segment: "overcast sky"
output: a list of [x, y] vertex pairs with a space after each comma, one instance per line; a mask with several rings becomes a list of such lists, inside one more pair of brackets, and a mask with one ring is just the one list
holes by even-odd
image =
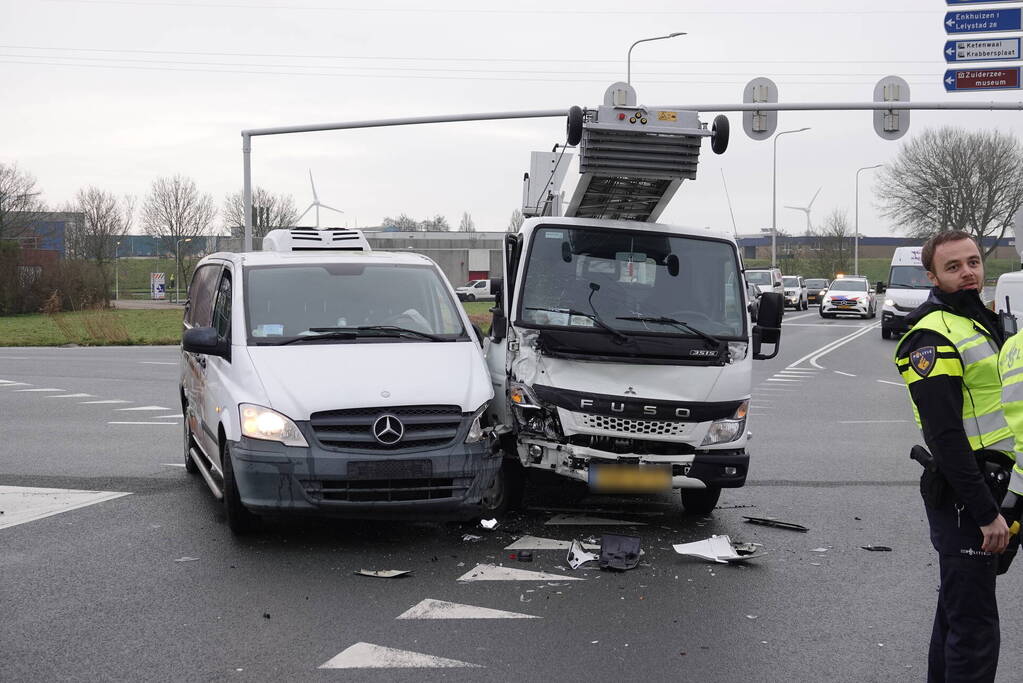
[[[1021, 100], [1020, 91], [974, 95], [943, 92], [944, 4], [938, 0], [774, 0], [648, 0], [643, 3], [447, 0], [426, 3], [404, 0], [0, 0], [0, 163], [15, 163], [35, 175], [51, 207], [69, 199], [86, 184], [144, 199], [155, 177], [189, 175], [221, 207], [225, 196], [242, 186], [241, 129], [283, 125], [439, 114], [598, 106], [609, 83], [625, 78], [627, 48], [636, 39], [684, 30], [688, 36], [638, 45], [632, 55], [632, 81], [642, 105], [685, 105], [740, 102], [744, 85], [758, 75], [776, 81], [782, 102], [871, 101], [876, 80], [891, 73], [906, 78], [916, 101]], [[548, 151], [565, 138], [562, 118], [326, 132], [256, 138], [253, 143], [253, 183], [293, 195], [300, 211], [312, 200], [307, 173], [312, 170], [321, 201], [346, 211], [336, 218], [324, 211], [322, 223], [365, 227], [404, 212], [418, 219], [442, 213], [455, 228], [466, 210], [481, 230], [503, 230], [521, 201], [522, 179], [532, 150]], [[874, 133], [871, 112], [781, 112], [779, 131], [809, 126], [813, 129], [778, 141], [778, 227], [803, 232], [806, 215], [781, 206], [804, 205], [822, 187], [812, 212], [816, 223], [837, 207], [853, 218], [855, 170], [893, 159], [903, 142], [930, 127], [951, 125], [1020, 133], [1023, 112], [913, 112], [909, 134], [898, 142], [883, 141]], [[739, 234], [771, 226], [772, 142], [750, 140], [742, 131], [741, 114], [730, 114], [733, 138], [726, 154], [716, 157], [705, 142], [697, 181], [686, 181], [661, 220], [732, 230], [721, 174], [727, 179]], [[871, 170], [860, 175], [860, 231], [868, 235], [898, 234], [873, 204]], [[700, 114], [709, 123], [716, 111]]]

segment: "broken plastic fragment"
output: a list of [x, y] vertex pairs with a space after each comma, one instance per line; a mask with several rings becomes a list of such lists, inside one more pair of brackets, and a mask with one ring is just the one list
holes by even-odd
[[464, 534], [462, 538], [463, 542], [476, 542], [481, 540], [482, 538], [481, 536], [472, 534]]
[[178, 558], [173, 561], [181, 563], [186, 562], [196, 561], [200, 558], [195, 557], [185, 556], [184, 557]]
[[708, 539], [690, 543], [672, 545], [676, 553], [696, 557], [718, 563], [725, 563], [740, 562], [761, 557], [767, 553], [759, 551], [759, 544], [745, 543], [733, 543], [728, 535], [715, 535]]
[[360, 575], [379, 578], [398, 578], [412, 574], [412, 570], [372, 570], [360, 569], [354, 573]]
[[573, 540], [567, 554], [567, 561], [572, 569], [576, 569], [586, 563], [592, 561], [598, 560], [599, 556], [594, 553], [587, 552], [578, 540]]
[[812, 550], [809, 552], [822, 553], [828, 552], [828, 548], [823, 547], [819, 547], [818, 548], [810, 549]]
[[600, 562], [601, 569], [612, 569], [622, 571], [634, 568], [639, 565], [641, 539], [639, 537], [605, 534], [601, 539]]
[[866, 546], [862, 546], [862, 549], [870, 551], [879, 552], [891, 552], [892, 548], [887, 546], [877, 545], [868, 545]]
[[805, 533], [810, 530], [802, 525], [790, 522], [768, 518], [764, 518], [744, 516], [743, 519], [748, 523], [773, 527], [786, 529]]
[[487, 530], [494, 530], [498, 525], [497, 519], [484, 519], [479, 522], [481, 527]]

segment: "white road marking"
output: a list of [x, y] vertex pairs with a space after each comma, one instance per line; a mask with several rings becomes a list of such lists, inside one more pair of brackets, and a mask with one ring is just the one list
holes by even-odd
[[0, 388], [5, 388], [17, 386], [33, 386], [29, 383], [21, 382], [4, 382], [6, 383], [0, 384]]
[[167, 362], [145, 361], [141, 361], [138, 363], [143, 364], [166, 365], [179, 365], [179, 362]]
[[163, 463], [162, 466], [178, 467], [183, 468], [186, 466], [184, 463]]
[[788, 382], [792, 383], [795, 382], [799, 382], [802, 380], [792, 379], [781, 378], [775, 377], [771, 377], [765, 381], [772, 382]]
[[795, 316], [791, 316], [791, 314], [785, 314], [791, 317], [783, 318], [783, 324], [785, 324], [786, 319], [791, 321], [792, 320], [796, 320], [808, 317], [815, 315], [819, 315], [818, 313], [806, 312]]
[[[527, 535], [522, 537], [503, 549], [507, 550], [568, 550], [571, 546], [573, 542]], [[583, 547], [588, 550], [599, 549], [599, 545], [582, 543]]]
[[170, 408], [159, 406], [152, 405], [148, 406], [142, 406], [129, 408], [125, 408], [117, 409], [119, 411], [166, 411], [170, 410]]
[[67, 391], [66, 389], [52, 388], [36, 388], [32, 389], [18, 389], [14, 392], [63, 392]]
[[83, 405], [98, 404], [119, 404], [130, 403], [130, 401], [124, 400], [98, 400], [94, 401], [79, 402]]
[[584, 580], [580, 577], [514, 568], [488, 564], [479, 564], [456, 580], [461, 582], [484, 581], [579, 581]]
[[179, 424], [174, 422], [139, 421], [108, 421], [107, 424], [118, 425], [168, 425], [173, 426]]
[[837, 374], [849, 377], [855, 377], [857, 376], [853, 374], [835, 370], [834, 372]]
[[554, 516], [545, 523], [547, 525], [569, 525], [592, 526], [616, 525], [627, 526], [645, 525], [645, 523], [599, 517], [579, 516], [572, 516], [565, 514], [560, 514]]
[[0, 529], [9, 527], [132, 494], [128, 492], [95, 491], [7, 486], [0, 486], [0, 508], [5, 512], [0, 519]]
[[31, 360], [33, 359], [29, 357], [7, 356], [0, 356], [0, 360]]
[[321, 669], [395, 668], [484, 668], [479, 665], [410, 651], [391, 648], [363, 642], [359, 642], [346, 649], [319, 667]]
[[840, 424], [871, 424], [894, 423], [904, 423], [911, 422], [908, 420], [852, 420], [848, 421], [839, 421]]
[[48, 396], [50, 398], [82, 398], [93, 397], [93, 395], [86, 393], [75, 393], [71, 394], [64, 394]]
[[840, 323], [836, 324], [832, 323], [794, 323], [789, 326], [812, 327], [824, 327], [835, 328], [833, 327], [861, 328], [861, 325], [849, 324], [844, 324]]
[[155, 419], [164, 419], [183, 418], [183, 414], [171, 414], [173, 415], [168, 415], [154, 416]]
[[877, 382], [901, 387], [905, 386], [905, 384], [901, 382], [896, 382], [885, 380], [878, 379]]
[[535, 619], [540, 617], [526, 614], [476, 606], [431, 599], [425, 599], [397, 617], [395, 619]]
[[817, 376], [817, 370], [781, 370], [776, 373], [776, 376], [780, 376], [809, 377]]
[[789, 365], [787, 369], [802, 369], [798, 367], [805, 361], [809, 361], [812, 366], [821, 369], [826, 369], [816, 363], [821, 357], [847, 343], [877, 328], [881, 323], [876, 323], [871, 325], [863, 326], [855, 332], [828, 343], [809, 353]]

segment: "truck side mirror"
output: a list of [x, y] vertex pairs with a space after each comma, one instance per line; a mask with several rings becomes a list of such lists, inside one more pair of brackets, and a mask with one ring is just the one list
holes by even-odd
[[[776, 356], [780, 347], [781, 324], [784, 311], [784, 299], [781, 294], [774, 292], [766, 292], [760, 297], [756, 323], [752, 329], [753, 357], [758, 360], [766, 360]], [[760, 351], [763, 343], [771, 344], [775, 347], [771, 355], [765, 355]]]
[[503, 278], [492, 278], [490, 281], [490, 293], [494, 295], [496, 299], [500, 300], [503, 289]]
[[507, 318], [501, 306], [498, 305], [491, 308], [492, 318], [490, 333], [491, 339], [496, 342], [503, 340], [507, 333]]

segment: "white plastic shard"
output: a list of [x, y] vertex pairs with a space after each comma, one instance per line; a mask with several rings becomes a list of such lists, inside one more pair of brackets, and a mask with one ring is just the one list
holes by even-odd
[[742, 562], [764, 556], [766, 553], [757, 551], [759, 544], [733, 543], [728, 535], [714, 535], [708, 539], [689, 543], [672, 545], [675, 552], [679, 554], [692, 556], [718, 563], [729, 563]]
[[572, 569], [576, 569], [586, 563], [600, 559], [599, 553], [591, 553], [584, 550], [582, 544], [577, 540], [573, 540], [566, 559]]
[[487, 530], [494, 530], [498, 525], [497, 519], [482, 519], [479, 526]]
[[361, 569], [354, 572], [355, 574], [365, 576], [377, 578], [400, 578], [411, 574], [413, 570], [373, 570]]
[[546, 525], [568, 525], [591, 526], [634, 526], [645, 525], [645, 523], [625, 520], [611, 519], [598, 517], [580, 516], [572, 516], [565, 514], [559, 514], [546, 521]]
[[0, 508], [4, 513], [0, 520], [0, 529], [9, 527], [132, 494], [125, 492], [96, 491], [7, 486], [0, 486]]
[[[527, 535], [520, 538], [510, 545], [504, 548], [507, 550], [567, 550], [572, 547], [573, 542], [548, 538], [531, 536]], [[599, 544], [581, 543], [583, 549], [590, 550], [599, 550]]]
[[360, 642], [346, 649], [319, 667], [321, 669], [395, 668], [482, 668], [480, 665], [426, 654], [386, 647], [364, 642]]
[[396, 618], [399, 619], [529, 619], [542, 618], [537, 616], [495, 609], [431, 599], [425, 599]]
[[534, 571], [500, 566], [489, 564], [479, 564], [456, 580], [463, 582], [476, 581], [576, 581], [585, 579], [577, 577], [572, 577], [560, 574], [555, 574], [539, 571]]

